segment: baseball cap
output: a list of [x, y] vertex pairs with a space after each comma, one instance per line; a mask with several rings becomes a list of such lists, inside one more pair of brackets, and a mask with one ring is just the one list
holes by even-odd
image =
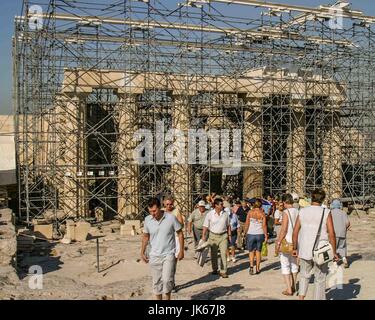
[[299, 202], [299, 195], [296, 193], [292, 193], [291, 196], [292, 194], [293, 201], [297, 202], [298, 200]]
[[198, 206], [206, 206], [206, 205], [205, 201], [202, 200], [198, 202]]
[[340, 209], [342, 208], [342, 204], [340, 200], [338, 199], [334, 199], [331, 204], [331, 209]]

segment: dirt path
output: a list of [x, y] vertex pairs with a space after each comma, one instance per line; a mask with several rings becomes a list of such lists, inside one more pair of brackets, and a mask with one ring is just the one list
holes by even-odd
[[[3, 279], [0, 289], [0, 299], [151, 299], [151, 280], [148, 266], [139, 260], [140, 242], [140, 236], [134, 237], [121, 237], [116, 233], [110, 233], [104, 237], [100, 238], [100, 274], [96, 269], [96, 240], [66, 245], [58, 243], [52, 247], [49, 255], [25, 258], [19, 265], [20, 269], [27, 270], [30, 265], [40, 265], [44, 271], [43, 290], [33, 290], [29, 289], [30, 276], [25, 273], [21, 274], [21, 280], [15, 283]], [[280, 271], [280, 265], [278, 259], [273, 256], [274, 246], [269, 245], [269, 255], [261, 265], [261, 274], [250, 276], [248, 272], [248, 256], [246, 252], [238, 254], [239, 260], [235, 263], [229, 262], [229, 279], [224, 279], [210, 275], [211, 268], [209, 263], [202, 268], [197, 265], [193, 255], [192, 239], [187, 238], [188, 248], [185, 259], [178, 263], [176, 281], [180, 291], [173, 295], [174, 299], [296, 299], [296, 297], [286, 297], [281, 294], [284, 288]], [[375, 299], [375, 250], [373, 245], [375, 237], [375, 216], [368, 216], [360, 219], [351, 216], [352, 228], [348, 236], [350, 269], [343, 269], [343, 281], [338, 280], [339, 287], [335, 287], [335, 278], [329, 277], [327, 299]], [[312, 284], [308, 292], [308, 298], [312, 298], [313, 290]]]

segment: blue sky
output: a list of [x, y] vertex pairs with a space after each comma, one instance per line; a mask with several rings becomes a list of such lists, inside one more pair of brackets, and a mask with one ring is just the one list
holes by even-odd
[[[12, 48], [13, 22], [14, 16], [21, 14], [22, 0], [1, 0], [0, 3], [0, 114], [7, 114], [12, 113]], [[352, 6], [355, 9], [361, 10], [366, 14], [375, 16], [375, 0], [351, 0]], [[335, 2], [334, 0], [273, 0], [267, 2], [274, 2], [301, 5], [313, 7], [323, 4], [327, 4]], [[181, 1], [177, 0], [167, 0], [164, 2], [173, 3], [177, 3]], [[243, 6], [236, 6], [237, 10], [243, 9]], [[42, 3], [48, 2], [47, 0], [43, 0]], [[96, 2], [103, 2], [103, 0], [99, 0]], [[108, 2], [108, 0], [104, 0], [104, 2]]]

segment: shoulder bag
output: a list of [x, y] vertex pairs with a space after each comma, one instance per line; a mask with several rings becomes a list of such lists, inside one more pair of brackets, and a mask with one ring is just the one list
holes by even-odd
[[[293, 243], [291, 243], [287, 242], [285, 238], [281, 241], [281, 244], [280, 251], [285, 254], [292, 254], [293, 252]], [[291, 221], [292, 229], [294, 229], [293, 221], [292, 221], [289, 210], [287, 208], [287, 212], [290, 223]], [[288, 229], [289, 227], [289, 222], [288, 224]]]
[[320, 223], [318, 231], [313, 248], [312, 255], [313, 253], [313, 260], [315, 264], [320, 266], [333, 260], [333, 251], [332, 247], [330, 243], [325, 244], [317, 248], [318, 240], [320, 238], [321, 230], [322, 225], [325, 211], [325, 209], [323, 209], [322, 217]]

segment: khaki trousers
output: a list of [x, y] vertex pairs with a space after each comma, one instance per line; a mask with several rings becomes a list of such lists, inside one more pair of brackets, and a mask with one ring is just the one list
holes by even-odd
[[210, 232], [208, 241], [211, 247], [211, 260], [213, 272], [218, 270], [218, 250], [220, 250], [221, 262], [221, 272], [226, 273], [227, 273], [227, 259], [228, 239], [228, 235], [229, 234], [225, 233], [221, 235], [214, 234]]
[[238, 244], [238, 248], [241, 249], [243, 248], [245, 241], [245, 223], [241, 222], [240, 223], [239, 231]]
[[299, 295], [306, 296], [310, 279], [313, 272], [314, 274], [314, 300], [326, 300], [326, 279], [328, 272], [328, 263], [319, 266], [314, 263], [313, 260], [305, 260], [301, 258], [300, 263], [301, 270], [300, 271], [300, 276]]

